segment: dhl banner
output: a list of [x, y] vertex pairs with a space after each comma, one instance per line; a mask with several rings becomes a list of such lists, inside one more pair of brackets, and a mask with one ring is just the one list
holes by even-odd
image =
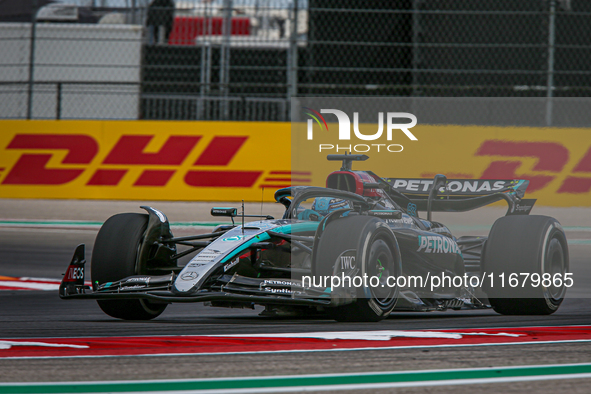
[[[0, 198], [40, 198], [91, 199], [260, 201], [263, 191], [265, 200], [271, 200], [275, 189], [291, 185], [322, 185], [329, 172], [340, 168], [340, 163], [326, 161], [326, 154], [337, 153], [334, 149], [319, 151], [318, 144], [310, 150], [295, 144], [293, 161], [290, 123], [254, 122], [83, 121], [0, 121]], [[353, 163], [353, 168], [371, 170], [382, 176], [407, 178], [430, 177], [440, 172], [450, 178], [530, 179], [527, 196], [538, 199], [538, 205], [553, 206], [591, 206], [591, 129], [550, 129], [467, 126], [430, 126], [418, 125], [412, 129], [417, 141], [400, 139], [403, 149], [399, 152], [364, 152], [365, 146], [351, 146], [353, 153], [364, 153], [370, 156], [369, 161]], [[340, 140], [339, 147], [349, 147]]]
[[[141, 200], [191, 200], [260, 201], [263, 189], [266, 201], [272, 199], [274, 190], [291, 184], [290, 167], [290, 124], [217, 122], [94, 121], [2, 121], [0, 137], [0, 198], [126, 199]], [[310, 182], [305, 176], [302, 181]]]
[[[390, 141], [337, 141], [334, 134], [315, 132], [313, 141], [308, 141], [304, 126], [294, 125], [292, 143], [292, 169], [306, 172], [313, 171], [313, 182], [321, 185], [327, 173], [340, 167], [338, 163], [326, 161], [326, 154], [336, 153], [337, 142], [340, 154], [344, 154], [345, 150], [368, 155], [370, 159], [364, 162], [353, 162], [353, 170], [370, 170], [385, 178], [431, 178], [437, 174], [444, 174], [449, 179], [525, 179], [530, 181], [525, 197], [538, 199], [536, 205], [553, 206], [591, 206], [591, 129], [566, 129], [548, 128], [418, 125], [411, 129], [417, 141], [411, 141], [401, 132]], [[388, 143], [397, 144], [391, 148], [388, 152]], [[368, 129], [375, 132], [375, 125]]]

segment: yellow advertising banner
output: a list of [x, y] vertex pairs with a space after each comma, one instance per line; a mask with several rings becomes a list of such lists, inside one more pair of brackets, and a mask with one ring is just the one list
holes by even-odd
[[[394, 131], [391, 141], [384, 137], [373, 141], [365, 141], [354, 138], [345, 141], [336, 139], [337, 124], [328, 124], [326, 128], [314, 125], [313, 139], [307, 138], [307, 124], [294, 124], [292, 131], [292, 171], [313, 172], [313, 184], [324, 186], [326, 175], [340, 167], [340, 162], [327, 162], [326, 155], [349, 152], [369, 155], [369, 160], [362, 162], [353, 162], [352, 170], [369, 170], [384, 178], [431, 178], [437, 174], [444, 174], [449, 179], [526, 179], [530, 181], [525, 197], [538, 199], [537, 205], [552, 206], [591, 206], [591, 129], [563, 129], [549, 128], [417, 125], [411, 129], [416, 140], [410, 140], [399, 130]], [[367, 136], [375, 133], [378, 125], [360, 125], [361, 132]]]
[[[290, 169], [290, 124], [241, 122], [75, 121], [2, 121], [0, 137], [0, 198], [21, 198], [171, 200], [201, 200], [260, 201], [264, 190], [265, 200], [271, 200], [275, 189], [292, 184]], [[309, 179], [304, 177], [303, 181], [309, 184]]]
[[417, 140], [412, 142], [402, 134], [395, 140], [382, 146], [377, 142], [360, 141], [335, 143], [328, 133], [316, 132], [314, 141], [307, 141], [304, 123], [292, 140], [290, 123], [253, 122], [89, 121], [16, 121], [0, 121], [0, 198], [114, 199], [153, 200], [252, 201], [271, 200], [276, 189], [291, 185], [324, 185], [327, 174], [340, 168], [340, 163], [326, 161], [327, 154], [349, 151], [370, 155], [369, 161], [353, 163], [353, 169], [373, 171], [382, 177], [399, 178], [427, 178], [441, 172], [449, 178], [496, 179], [529, 179], [527, 197], [539, 199], [537, 205], [554, 206], [591, 206], [591, 129], [520, 128], [469, 126], [416, 126], [411, 130]]

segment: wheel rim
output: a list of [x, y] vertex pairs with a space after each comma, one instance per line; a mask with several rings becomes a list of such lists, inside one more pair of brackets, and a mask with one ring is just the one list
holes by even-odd
[[378, 282], [370, 283], [370, 288], [371, 296], [378, 305], [382, 307], [388, 307], [392, 303], [396, 296], [397, 288], [388, 286], [388, 277], [396, 275], [395, 262], [389, 247], [383, 240], [377, 240], [372, 245], [369, 253], [368, 266], [368, 277], [378, 277]]

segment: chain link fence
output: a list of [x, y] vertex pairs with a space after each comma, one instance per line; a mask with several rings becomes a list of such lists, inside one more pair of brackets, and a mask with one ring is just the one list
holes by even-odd
[[508, 97], [589, 97], [591, 88], [591, 2], [580, 0], [497, 0], [490, 2], [471, 0], [233, 0], [75, 0], [53, 3], [47, 0], [5, 0], [0, 5], [0, 118], [227, 120], [289, 121], [291, 96]]

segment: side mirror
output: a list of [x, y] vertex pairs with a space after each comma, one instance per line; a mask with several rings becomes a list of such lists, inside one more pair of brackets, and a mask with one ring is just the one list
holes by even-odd
[[214, 216], [232, 217], [236, 217], [237, 215], [237, 208], [223, 207], [213, 207], [211, 210], [211, 215]]

